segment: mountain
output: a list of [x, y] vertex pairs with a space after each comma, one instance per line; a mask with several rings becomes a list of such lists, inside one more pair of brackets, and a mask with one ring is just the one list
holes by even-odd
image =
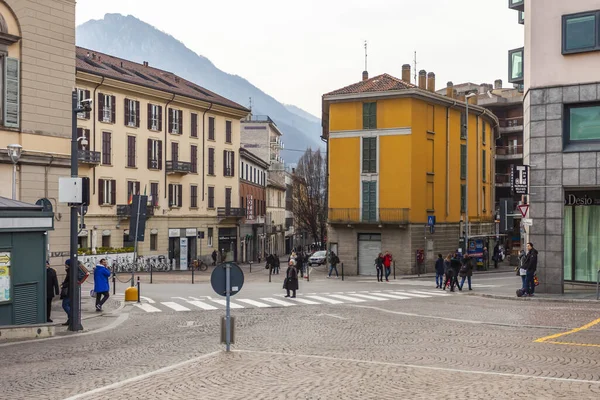
[[132, 16], [125, 16], [118, 14], [106, 14], [104, 19], [89, 21], [77, 27], [76, 36], [77, 45], [136, 62], [148, 61], [150, 65], [173, 73], [204, 87], [240, 104], [248, 106], [249, 98], [252, 98], [253, 115], [270, 115], [284, 135], [283, 140], [286, 149], [291, 151], [283, 151], [283, 157], [286, 163], [296, 163], [302, 152], [292, 150], [302, 150], [308, 147], [316, 148], [320, 146], [321, 125], [319, 119], [294, 106], [286, 106], [265, 93], [242, 77], [221, 71], [206, 57], [196, 54], [175, 38]]

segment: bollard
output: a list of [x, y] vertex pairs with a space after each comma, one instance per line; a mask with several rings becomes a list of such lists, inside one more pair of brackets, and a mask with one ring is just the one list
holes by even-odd
[[272, 267], [270, 263], [269, 266], [269, 283], [271, 283]]
[[250, 265], [249, 269], [249, 273], [253, 272], [252, 271], [252, 261], [250, 261], [249, 264]]
[[344, 263], [341, 263], [341, 269], [342, 281], [344, 281]]
[[194, 277], [195, 263], [192, 263], [192, 284], [194, 284]]
[[150, 266], [150, 284], [154, 283], [153, 282], [153, 264], [151, 261]]
[[393, 279], [396, 280], [396, 264], [394, 260], [393, 265]]
[[140, 278], [138, 275], [137, 280], [137, 288], [138, 290], [137, 303], [140, 303]]
[[113, 270], [113, 275], [112, 279], [113, 283], [113, 295], [117, 294], [116, 293], [116, 275], [114, 271]]

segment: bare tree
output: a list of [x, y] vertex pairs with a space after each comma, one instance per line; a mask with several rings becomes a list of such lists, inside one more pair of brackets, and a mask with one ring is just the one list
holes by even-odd
[[327, 211], [327, 181], [326, 160], [321, 154], [320, 150], [307, 149], [303, 156], [299, 160], [293, 176], [293, 211], [297, 229], [301, 231], [305, 231], [312, 236], [315, 243], [320, 243], [323, 249], [326, 235]]

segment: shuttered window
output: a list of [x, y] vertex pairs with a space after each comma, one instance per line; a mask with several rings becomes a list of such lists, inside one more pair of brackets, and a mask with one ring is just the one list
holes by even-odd
[[156, 207], [158, 206], [159, 202], [159, 183], [157, 182], [151, 182], [150, 184], [151, 204]]
[[5, 76], [4, 88], [3, 121], [5, 126], [10, 127], [18, 128], [20, 123], [19, 119], [20, 111], [20, 73], [19, 60], [14, 58], [7, 57], [4, 67], [4, 78]]
[[215, 140], [215, 118], [213, 117], [209, 117], [208, 122], [208, 140]]
[[162, 106], [148, 103], [148, 129], [155, 131], [162, 131]]
[[460, 138], [462, 139], [466, 139], [467, 132], [466, 131], [467, 127], [466, 126], [466, 117], [465, 113], [461, 112], [460, 117], [460, 125], [461, 123], [460, 132]]
[[223, 155], [224, 153], [223, 160], [223, 167], [224, 169], [223, 174], [224, 176], [233, 177], [235, 174], [234, 161], [235, 163], [235, 153], [232, 151], [224, 150]]
[[377, 129], [377, 102], [371, 102], [369, 103], [363, 103], [363, 129]]
[[179, 152], [179, 144], [176, 142], [172, 142], [171, 145], [171, 154], [172, 152], [171, 159], [174, 164], [178, 162]]
[[482, 150], [482, 178], [483, 182], [487, 182], [487, 162], [486, 164], [487, 159], [487, 155], [486, 150]]
[[376, 207], [377, 201], [377, 181], [362, 181], [362, 190], [363, 194], [362, 203], [362, 221], [377, 221], [377, 211]]
[[182, 185], [178, 184], [169, 184], [169, 205], [171, 208], [178, 207], [182, 207]]
[[131, 127], [140, 127], [140, 105], [139, 101], [128, 99], [126, 98], [124, 101], [124, 125]]
[[208, 151], [208, 175], [214, 176], [215, 174], [215, 170], [214, 172], [215, 166], [215, 149], [213, 148], [209, 148]]
[[111, 160], [112, 160], [111, 156], [112, 148], [112, 142], [111, 138], [112, 134], [109, 132], [103, 132], [102, 135], [102, 164], [105, 165], [110, 165], [112, 164]]
[[209, 186], [207, 189], [208, 189], [208, 207], [209, 209], [213, 209], [215, 208], [214, 193], [214, 187]]
[[226, 121], [226, 135], [225, 139], [226, 143], [232, 143], [232, 122], [230, 121]]
[[78, 140], [77, 145], [78, 143], [78, 149], [81, 150], [89, 149], [90, 147], [90, 129], [78, 128], [77, 129], [77, 137], [80, 138], [85, 137], [85, 140], [87, 140], [87, 145], [84, 146], [82, 140]]
[[162, 141], [153, 139], [148, 139], [148, 169], [153, 169], [162, 170]]
[[190, 171], [193, 173], [197, 173], [198, 171], [198, 147], [195, 145], [191, 145], [190, 153], [191, 155], [191, 167]]
[[466, 186], [465, 184], [461, 184], [460, 199], [461, 212], [463, 213], [466, 212]]
[[127, 195], [128, 203], [126, 204], [132, 204], [133, 198], [133, 196], [141, 194], [140, 193], [140, 189], [141, 185], [140, 182], [134, 181], [128, 181], [127, 184]]
[[115, 124], [116, 120], [116, 116], [115, 112], [116, 110], [115, 103], [116, 99], [115, 96], [110, 95], [102, 93], [98, 93], [98, 119], [100, 122], [111, 123]]
[[198, 116], [196, 113], [192, 113], [191, 116], [191, 136], [194, 137], [198, 137]]
[[[90, 99], [90, 92], [89, 90], [81, 89], [77, 89], [78, 106], [79, 105], [80, 107], [83, 100]], [[90, 119], [90, 113], [91, 112], [87, 111], [85, 112], [81, 112], [77, 114], [77, 117], [81, 119]]]
[[226, 188], [225, 191], [225, 208], [228, 210], [230, 210], [231, 206], [231, 201], [232, 201], [231, 197], [232, 193], [232, 189], [230, 188]]
[[134, 136], [129, 135], [127, 138], [127, 167], [132, 167], [130, 168], [136, 167], [136, 137]]
[[170, 108], [169, 111], [169, 133], [179, 134], [183, 134], [183, 111]]
[[370, 137], [368, 138], [363, 138], [362, 170], [363, 173], [377, 173], [377, 137]]
[[98, 189], [98, 193], [99, 205], [116, 205], [116, 180], [99, 179]]
[[460, 150], [460, 178], [464, 180], [465, 178], [466, 180], [467, 170], [467, 164], [466, 166], [467, 160], [467, 149], [466, 145], [462, 144], [461, 143]]
[[198, 201], [197, 203], [198, 198], [197, 189], [198, 191], [198, 186], [194, 185], [191, 185], [190, 188], [190, 207], [193, 208], [197, 208], [198, 206]]

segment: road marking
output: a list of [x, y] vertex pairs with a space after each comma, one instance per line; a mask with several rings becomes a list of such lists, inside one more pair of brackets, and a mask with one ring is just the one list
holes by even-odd
[[146, 312], [159, 312], [163, 311], [149, 304], [144, 303], [140, 303], [138, 304], [133, 304], [137, 307], [141, 309]]
[[409, 297], [403, 296], [390, 294], [384, 293], [379, 293], [378, 296], [388, 297], [394, 299], [404, 300], [407, 299], [412, 299]]
[[178, 363], [147, 373], [130, 378], [105, 386], [91, 390], [90, 391], [66, 398], [63, 400], [77, 400], [96, 394], [104, 392], [108, 390], [119, 388], [125, 385], [136, 382], [157, 375], [168, 372], [181, 367], [221, 354], [221, 350], [206, 354]]
[[187, 299], [182, 297], [170, 297], [173, 299], [177, 299], [185, 301], [187, 301]]
[[[241, 309], [245, 308], [244, 306], [234, 303], [230, 301], [230, 307], [233, 309]], [[226, 300], [218, 299], [209, 299], [212, 301], [216, 303], [221, 305], [226, 306]]]
[[440, 296], [449, 296], [449, 294], [445, 293], [437, 293], [432, 291], [430, 292], [420, 291], [412, 290], [409, 292], [414, 293], [427, 295]]
[[155, 301], [148, 297], [142, 296], [140, 296], [140, 299], [145, 300], [149, 303], [154, 305]]
[[249, 299], [235, 299], [239, 302], [246, 303], [252, 305], [256, 307], [261, 308], [271, 307], [271, 305], [263, 303]]
[[372, 295], [358, 294], [359, 293], [352, 295], [354, 296], [371, 300], [382, 301], [387, 301], [390, 299], [379, 297], [377, 297]]
[[198, 300], [187, 300], [188, 303], [197, 307], [204, 310], [217, 310], [218, 308], [211, 305]]
[[570, 335], [582, 331], [586, 330], [600, 323], [600, 318], [578, 328], [575, 328], [569, 331], [548, 336], [537, 339], [533, 342], [540, 343], [550, 343], [562, 345], [578, 346], [587, 347], [600, 347], [600, 344], [586, 344], [570, 342], [561, 342], [551, 340], [556, 339], [560, 337]]
[[600, 385], [600, 381], [594, 380], [585, 380], [553, 377], [532, 375], [516, 374], [491, 371], [482, 371], [450, 368], [409, 364], [387, 362], [355, 359], [337, 358], [328, 356], [310, 355], [291, 353], [273, 352], [249, 350], [232, 350], [232, 352], [267, 355], [274, 356], [272, 355], [287, 357], [299, 357], [339, 362], [350, 362], [359, 364], [363, 364], [418, 369], [432, 371], [452, 372], [457, 373], [472, 375], [500, 376], [504, 377], [552, 381]]
[[419, 298], [428, 298], [432, 296], [429, 296], [423, 295], [410, 292], [399, 291], [398, 291], [391, 292], [397, 294], [404, 296], [407, 296]]
[[348, 296], [331, 294], [330, 297], [338, 298], [344, 300], [352, 302], [357, 302], [355, 303], [361, 302], [365, 302], [366, 300]]
[[285, 307], [297, 305], [286, 301], [273, 298], [261, 298], [261, 300], [263, 300], [271, 302], [276, 304], [281, 305]]
[[294, 301], [305, 304], [314, 305], [319, 305], [320, 303], [302, 298], [289, 298], [289, 300]]
[[343, 320], [348, 320], [348, 318], [347, 318], [332, 314], [317, 314], [317, 316], [326, 316], [335, 318]]
[[176, 311], [191, 311], [190, 309], [177, 303], [173, 302], [162, 302], [160, 303]]
[[322, 302], [324, 302], [332, 304], [343, 304], [343, 302], [338, 300], [335, 300], [327, 298], [320, 296], [305, 296]]

